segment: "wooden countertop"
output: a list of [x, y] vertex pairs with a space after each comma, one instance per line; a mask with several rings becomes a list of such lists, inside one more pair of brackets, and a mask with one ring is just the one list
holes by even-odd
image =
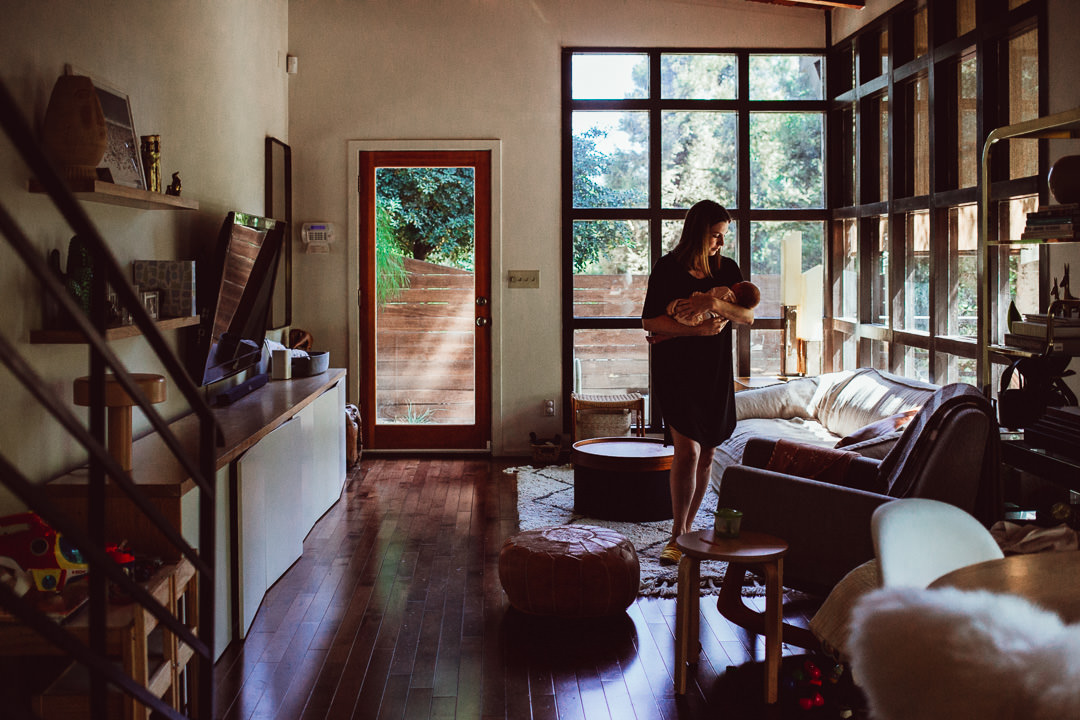
[[[346, 375], [343, 368], [331, 368], [327, 372], [310, 377], [287, 380], [274, 380], [230, 405], [213, 409], [224, 435], [224, 445], [216, 449], [216, 470], [226, 466], [267, 435], [312, 402]], [[134, 441], [132, 478], [149, 496], [174, 497], [183, 495], [196, 487], [182, 466], [171, 453], [157, 433], [152, 433]], [[83, 468], [52, 479], [46, 486], [68, 497], [79, 494], [87, 483], [88, 469]], [[198, 419], [192, 413], [172, 423], [170, 427], [184, 448], [195, 454], [198, 440]], [[115, 484], [109, 482], [107, 489], [110, 494], [124, 494]]]

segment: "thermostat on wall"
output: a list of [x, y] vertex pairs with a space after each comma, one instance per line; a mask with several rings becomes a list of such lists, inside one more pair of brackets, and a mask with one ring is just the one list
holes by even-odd
[[329, 247], [334, 241], [334, 229], [332, 224], [327, 222], [311, 222], [302, 224], [301, 239], [307, 253], [329, 253], [330, 249]]

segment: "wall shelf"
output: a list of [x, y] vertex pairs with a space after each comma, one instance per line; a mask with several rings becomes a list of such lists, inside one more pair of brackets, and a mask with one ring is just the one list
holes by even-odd
[[[85, 180], [81, 181], [69, 181], [69, 186], [74, 195], [81, 200], [144, 209], [177, 209], [198, 210], [199, 204], [196, 200], [133, 188], [99, 180]], [[29, 183], [29, 192], [34, 193], [44, 193], [45, 191], [38, 181], [32, 179]]]
[[[30, 330], [30, 343], [35, 344], [83, 344], [87, 341], [81, 331], [75, 330]], [[196, 315], [191, 317], [173, 318], [167, 318], [155, 322], [156, 326], [162, 331], [198, 325], [200, 321], [200, 316]], [[139, 336], [144, 333], [135, 325], [125, 325], [106, 329], [105, 334], [106, 341]]]
[[1080, 107], [1072, 110], [996, 128], [989, 133], [983, 145], [980, 170], [979, 225], [979, 237], [977, 306], [979, 310], [977, 329], [978, 351], [976, 372], [978, 387], [990, 388], [992, 354], [1009, 357], [1027, 357], [1043, 355], [993, 342], [992, 336], [998, 335], [994, 318], [996, 312], [999, 316], [1002, 311], [994, 294], [990, 274], [990, 249], [996, 247], [1077, 242], [1073, 240], [1039, 239], [1000, 241], [991, 239], [989, 218], [991, 181], [990, 162], [991, 152], [997, 142], [1014, 139], [1035, 139], [1042, 140], [1080, 138]]

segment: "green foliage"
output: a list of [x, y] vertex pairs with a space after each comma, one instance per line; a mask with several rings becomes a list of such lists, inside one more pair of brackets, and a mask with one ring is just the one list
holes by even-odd
[[427, 424], [431, 422], [435, 413], [434, 408], [427, 408], [421, 411], [416, 409], [411, 401], [407, 405], [406, 414], [395, 419], [395, 422], [411, 424]]
[[[594, 127], [582, 133], [574, 135], [572, 139], [574, 165], [573, 182], [573, 202], [575, 207], [630, 207], [640, 204], [643, 194], [627, 182], [616, 183], [620, 187], [611, 187], [599, 180], [611, 177], [624, 177], [630, 163], [627, 157], [622, 157], [618, 171], [612, 158], [598, 149], [596, 140], [606, 138], [607, 132]], [[585, 273], [590, 266], [598, 264], [619, 248], [632, 248], [635, 244], [633, 224], [623, 221], [575, 222], [573, 233], [573, 265], [575, 273]]]
[[423, 168], [381, 168], [377, 170], [376, 206], [385, 206], [388, 212], [387, 223], [401, 253], [407, 257], [466, 270], [473, 270], [475, 195], [474, 173], [472, 168], [427, 167]]
[[376, 301], [380, 304], [390, 301], [408, 284], [408, 275], [404, 267], [402, 249], [396, 237], [392, 220], [397, 204], [397, 200], [390, 200], [376, 205]]
[[[661, 152], [663, 167], [652, 171], [661, 173], [662, 206], [687, 208], [701, 199], [713, 199], [734, 209], [738, 185], [736, 113], [706, 110], [672, 110], [661, 113]], [[824, 207], [823, 147], [825, 118], [818, 112], [754, 112], [751, 117], [751, 207], [777, 209]], [[647, 206], [640, 177], [649, 164], [636, 139], [649, 137], [648, 114], [641, 112], [610, 113], [618, 120], [612, 131], [631, 140], [625, 146], [611, 141], [599, 121], [573, 134], [573, 204], [575, 208], [634, 208]], [[640, 229], [628, 221], [576, 221], [573, 233], [573, 272], [618, 272], [633, 264], [634, 247], [641, 244]], [[697, 99], [733, 96], [737, 66], [728, 56], [704, 54], [671, 55], [662, 57], [662, 98]], [[758, 77], [751, 77], [753, 99], [812, 99], [822, 97], [820, 61], [814, 58], [781, 56], [758, 57]], [[779, 242], [786, 230], [800, 230], [803, 235], [803, 270], [823, 262], [824, 228], [821, 222], [778, 223], [753, 223], [751, 243], [752, 273], [779, 273]], [[648, 67], [635, 68], [635, 87], [626, 97], [643, 97], [648, 84]], [[581, 120], [587, 124], [589, 112], [581, 112]], [[647, 241], [641, 254], [647, 259]]]

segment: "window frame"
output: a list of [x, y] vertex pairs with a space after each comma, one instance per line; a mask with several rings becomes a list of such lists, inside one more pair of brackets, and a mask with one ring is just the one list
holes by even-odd
[[[734, 206], [737, 261], [745, 277], [751, 277], [751, 227], [756, 221], [821, 223], [823, 236], [823, 262], [828, 269], [829, 195], [828, 48], [631, 47], [577, 46], [562, 49], [561, 226], [563, 292], [562, 297], [562, 406], [569, 407], [569, 396], [574, 387], [574, 332], [582, 329], [641, 329], [641, 317], [575, 317], [574, 312], [573, 224], [579, 220], [641, 220], [647, 222], [650, 230], [649, 266], [662, 255], [664, 221], [683, 221], [687, 208], [662, 207], [662, 175], [661, 118], [665, 111], [729, 111], [737, 113], [737, 197]], [[572, 119], [577, 110], [646, 110], [650, 118], [648, 203], [646, 208], [574, 208], [573, 203]], [[750, 117], [752, 112], [820, 112], [824, 131], [822, 138], [822, 207], [806, 209], [767, 209], [751, 207], [750, 154]], [[577, 100], [572, 97], [572, 57], [579, 53], [648, 54], [650, 77], [648, 98], [642, 99]], [[720, 100], [686, 100], [661, 98], [661, 57], [666, 54], [693, 54], [697, 53], [735, 55], [738, 63], [736, 98]], [[820, 57], [824, 66], [822, 100], [750, 100], [750, 55], [809, 55]], [[750, 375], [751, 360], [751, 327], [735, 326], [735, 374]], [[781, 316], [755, 316], [753, 331], [782, 329]], [[660, 420], [650, 402], [647, 424], [650, 430], [659, 427]], [[825, 306], [832, 300], [826, 289]], [[564, 419], [564, 428], [569, 428], [569, 418]]]
[[[949, 213], [960, 206], [978, 203], [982, 178], [973, 186], [959, 187], [960, 154], [957, 141], [958, 67], [974, 50], [976, 66], [976, 159], [981, 153], [984, 140], [993, 128], [1009, 123], [1008, 46], [1010, 38], [1033, 29], [1038, 45], [1038, 115], [1045, 115], [1048, 104], [1046, 0], [1031, 0], [1010, 11], [1005, 0], [988, 0], [976, 4], [975, 28], [958, 34], [956, 2], [907, 0], [847, 37], [836, 42], [829, 49], [830, 146], [836, 148], [836, 171], [855, 165], [854, 203], [831, 208], [833, 223], [830, 235], [834, 243], [842, 235], [842, 220], [857, 221], [859, 256], [872, 259], [877, 216], [888, 217], [890, 310], [888, 323], [875, 322], [870, 301], [873, 262], [860, 264], [857, 321], [832, 316], [833, 303], [827, 305], [824, 354], [834, 371], [854, 367], [843, 359], [843, 343], [856, 342], [859, 348], [854, 366], [872, 365], [874, 348], [888, 346], [887, 370], [903, 375], [914, 349], [927, 354], [927, 381], [940, 384], [957, 380], [957, 362], [973, 365], [978, 354], [976, 335], [960, 337], [948, 335], [950, 307], [940, 305], [938, 298], [949, 298], [958, 256], [949, 245]], [[929, 212], [930, 244], [930, 320], [928, 333], [905, 329], [906, 217], [915, 212]], [[911, 86], [925, 77], [929, 101], [929, 192], [911, 195], [914, 161], [910, 145]], [[1033, 193], [1046, 200], [1047, 153], [1041, 145], [1037, 174], [1010, 180], [1007, 153], [993, 157], [991, 227], [996, 227], [997, 203]], [[926, 7], [929, 50], [918, 57], [906, 44], [914, 37], [913, 17]], [[875, 102], [883, 96], [890, 100], [887, 147], [880, 153]], [[855, 147], [848, 151], [840, 118], [854, 111]], [[887, 163], [887, 194], [878, 198], [879, 156]], [[845, 203], [843, 179], [832, 175], [828, 181], [837, 199]], [[998, 296], [994, 306], [1008, 308], [1008, 297]], [[827, 267], [827, 288], [836, 281]], [[880, 50], [883, 37], [888, 48], [883, 60]], [[1040, 295], [1047, 284], [1040, 279]]]

